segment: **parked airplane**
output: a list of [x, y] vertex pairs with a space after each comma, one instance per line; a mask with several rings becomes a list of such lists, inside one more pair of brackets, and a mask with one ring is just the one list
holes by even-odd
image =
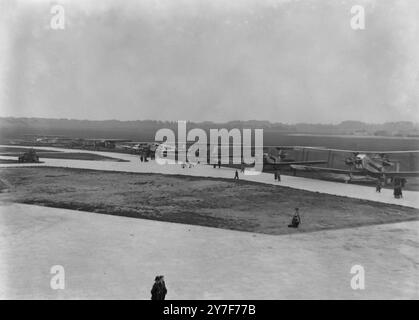
[[308, 165], [294, 164], [290, 166], [294, 171], [294, 174], [299, 171], [316, 173], [331, 178], [342, 179], [346, 182], [355, 181], [376, 181], [379, 179], [386, 183], [393, 181], [396, 178], [419, 177], [419, 171], [400, 171], [398, 161], [389, 159], [389, 154], [414, 153], [419, 153], [419, 151], [387, 151], [383, 152], [361, 151], [341, 150], [337, 149], [315, 148], [309, 148], [309, 149], [329, 151], [330, 152], [346, 153], [351, 154], [344, 159], [344, 164], [349, 167], [349, 170], [330, 167], [317, 167]]
[[[289, 166], [293, 164], [315, 165], [318, 164], [325, 164], [328, 162], [325, 160], [308, 160], [298, 161], [292, 158], [290, 158], [286, 150], [301, 150], [307, 147], [295, 146], [263, 146], [263, 160], [264, 170], [275, 170], [279, 167]], [[238, 145], [232, 144], [219, 144], [210, 150], [210, 146], [211, 145], [207, 144], [208, 160], [211, 155], [218, 155], [222, 154], [223, 149], [229, 149], [229, 158], [232, 164], [233, 162], [233, 147]], [[189, 142], [185, 145], [177, 146], [164, 144], [165, 150], [168, 151], [168, 150], [176, 152], [179, 150], [187, 150], [190, 145], [194, 144], [193, 142]], [[239, 145], [243, 151], [247, 148], [254, 149], [254, 147], [247, 147]], [[241, 161], [241, 154], [239, 159], [235, 159], [236, 163]], [[248, 167], [255, 165], [253, 164], [251, 165], [245, 165]]]
[[118, 146], [126, 150], [130, 150], [133, 153], [143, 155], [141, 156], [149, 157], [153, 159], [156, 151], [159, 146], [163, 147], [166, 152], [170, 150], [171, 151], [175, 151], [176, 148], [174, 146], [170, 146], [163, 143], [151, 142], [131, 142], [121, 145]]
[[325, 164], [328, 162], [325, 160], [306, 160], [298, 161], [292, 158], [289, 158], [286, 150], [302, 150], [307, 147], [301, 147], [297, 146], [293, 147], [287, 146], [268, 146], [264, 148], [268, 150], [264, 154], [264, 167], [271, 165], [272, 169], [276, 169], [276, 167], [296, 165], [308, 165], [321, 164]]

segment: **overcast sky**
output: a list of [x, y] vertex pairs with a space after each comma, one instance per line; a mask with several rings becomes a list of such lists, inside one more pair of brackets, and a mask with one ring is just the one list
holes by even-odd
[[[419, 0], [395, 0], [364, 1], [310, 0], [292, 1], [276, 0], [124, 0], [18, 1], [0, 0], [0, 116], [135, 120], [139, 119], [211, 121], [247, 120], [255, 119], [292, 123], [298, 122], [335, 123], [348, 119], [375, 122], [405, 120], [419, 121]], [[351, 7], [356, 4], [364, 4], [366, 12], [366, 30], [351, 30]], [[53, 30], [50, 26], [52, 4], [59, 3], [65, 10], [65, 30]]]

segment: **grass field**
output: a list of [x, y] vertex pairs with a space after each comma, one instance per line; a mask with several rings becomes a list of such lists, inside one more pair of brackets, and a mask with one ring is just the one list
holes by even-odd
[[[46, 167], [40, 168], [24, 167], [1, 169], [0, 176], [3, 186], [8, 191], [0, 193], [0, 200], [80, 210], [108, 214], [222, 228], [271, 234], [279, 234], [351, 227], [366, 225], [419, 219], [419, 210], [410, 208], [299, 190], [278, 186], [261, 184], [243, 181], [237, 182], [227, 179], [216, 179], [181, 176], [168, 176], [157, 174], [140, 174]], [[302, 226], [297, 230], [287, 228], [295, 207], [299, 207], [302, 215]]]
[[[63, 152], [50, 150], [44, 151], [41, 149], [37, 149], [33, 149], [36, 151], [40, 159], [44, 158], [59, 159], [85, 160], [106, 161], [126, 161], [121, 159], [94, 154], [90, 153], [78, 152]], [[18, 148], [4, 147], [0, 147], [0, 156], [18, 157], [23, 153], [28, 151], [28, 148]], [[8, 163], [7, 160], [2, 160], [2, 163]]]

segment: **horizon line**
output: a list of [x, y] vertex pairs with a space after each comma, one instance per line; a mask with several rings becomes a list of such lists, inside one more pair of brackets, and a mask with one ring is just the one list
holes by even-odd
[[217, 124], [224, 124], [234, 122], [265, 122], [271, 124], [294, 125], [308, 124], [311, 125], [330, 125], [334, 126], [339, 125], [346, 122], [356, 122], [369, 125], [379, 125], [395, 123], [410, 123], [415, 125], [419, 125], [419, 122], [408, 120], [389, 121], [381, 122], [365, 122], [361, 120], [355, 120], [351, 119], [345, 120], [338, 122], [297, 122], [292, 123], [266, 120], [258, 120], [254, 119], [242, 120], [227, 120], [223, 122], [210, 120], [187, 120], [183, 119], [171, 120], [145, 119], [126, 120], [114, 119], [89, 119], [67, 118], [40, 117], [30, 117], [22, 116], [18, 117], [14, 116], [0, 116], [0, 119], [31, 119], [54, 120], [81, 121], [102, 122], [107, 122], [111, 121], [120, 122], [172, 122], [185, 121], [191, 123], [205, 123], [207, 122]]

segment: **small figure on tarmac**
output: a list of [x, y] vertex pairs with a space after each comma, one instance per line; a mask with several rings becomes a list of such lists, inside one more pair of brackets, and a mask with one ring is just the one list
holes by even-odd
[[298, 228], [299, 224], [301, 223], [301, 219], [299, 213], [299, 208], [295, 208], [295, 212], [290, 225], [288, 225], [288, 227], [293, 228]]
[[239, 180], [239, 175], [237, 169], [235, 172], [234, 180]]
[[281, 180], [281, 176], [279, 168], [277, 171], [276, 169], [277, 181], [280, 182]]
[[380, 179], [377, 180], [376, 188], [376, 192], [381, 193], [381, 189], [382, 187]]
[[165, 297], [167, 293], [167, 291], [164, 280], [164, 276], [162, 275], [155, 277], [155, 282], [152, 288], [151, 293], [151, 300], [165, 300]]
[[402, 191], [403, 186], [405, 182], [400, 179], [401, 178], [396, 177], [394, 180], [394, 196], [396, 199], [403, 198]]
[[396, 186], [394, 189], [394, 196], [396, 199], [403, 198], [402, 189], [402, 187], [400, 186]]

